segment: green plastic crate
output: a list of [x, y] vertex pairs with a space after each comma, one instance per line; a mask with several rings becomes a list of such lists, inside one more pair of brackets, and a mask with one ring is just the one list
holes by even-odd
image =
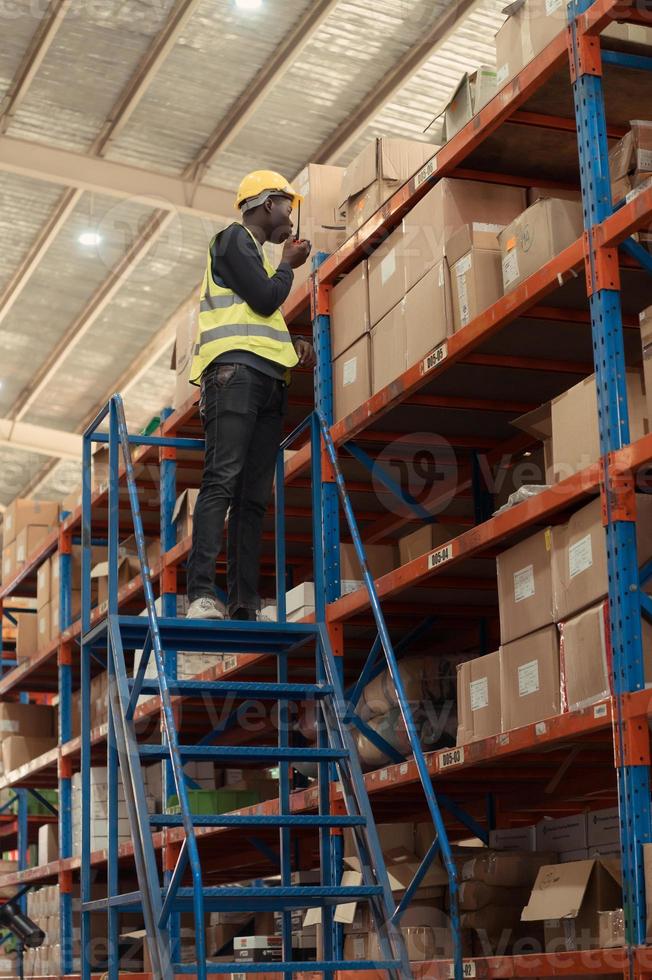
[[[226, 813], [253, 805], [259, 802], [259, 795], [256, 791], [223, 789], [217, 790], [203, 790], [188, 790], [189, 803], [192, 814], [202, 815]], [[180, 806], [177, 794], [169, 796], [167, 810], [168, 814], [180, 814]]]

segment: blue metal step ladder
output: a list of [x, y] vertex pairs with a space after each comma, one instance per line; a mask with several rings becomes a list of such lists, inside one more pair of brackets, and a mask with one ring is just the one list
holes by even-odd
[[[90, 980], [90, 914], [107, 910], [109, 930], [109, 980], [119, 977], [119, 912], [142, 909], [154, 976], [167, 980], [179, 973], [192, 973], [202, 980], [209, 974], [318, 971], [329, 977], [339, 970], [383, 970], [392, 978], [412, 977], [399, 925], [380, 845], [347, 715], [347, 706], [319, 595], [316, 624], [285, 623], [284, 580], [279, 587], [279, 622], [208, 622], [158, 616], [148, 568], [143, 528], [130, 445], [148, 443], [166, 446], [199, 442], [128, 435], [121, 397], [116, 394], [85, 433], [83, 486], [82, 711], [82, 978]], [[189, 759], [279, 766], [279, 815], [193, 814], [183, 766]], [[230, 745], [180, 742], [172, 698], [200, 696], [204, 701], [232, 696], [279, 703], [277, 745]], [[196, 832], [204, 827], [279, 828], [281, 884], [240, 887], [206, 886]], [[92, 657], [106, 664], [109, 677], [108, 788], [109, 837], [107, 897], [97, 900], [91, 896], [91, 762], [89, 689]], [[271, 963], [219, 963], [207, 961], [204, 926], [207, 911], [277, 911], [283, 916], [283, 961]], [[91, 441], [109, 442], [108, 538], [109, 542], [109, 596], [106, 614], [90, 628]], [[265, 654], [276, 658], [277, 682], [178, 680], [169, 667], [169, 652], [178, 650], [229, 653]], [[146, 616], [124, 616], [118, 610], [119, 463], [123, 463], [145, 594]], [[381, 953], [380, 960], [346, 962], [336, 954], [334, 906], [354, 902], [368, 902]], [[324, 958], [318, 962], [292, 961], [292, 910], [321, 908]], [[320, 836], [320, 885], [292, 884], [291, 830], [312, 827]], [[118, 880], [118, 772], [125, 790], [139, 891], [121, 895]], [[319, 812], [315, 815], [293, 814], [290, 807], [290, 764], [299, 761], [316, 764], [319, 776]], [[148, 813], [142, 764], [164, 760], [170, 770], [179, 813]], [[313, 699], [320, 710], [317, 747], [293, 746], [290, 739], [288, 703]], [[362, 885], [341, 885], [332, 836], [344, 828], [352, 830], [360, 859]], [[133, 717], [140, 696], [159, 695], [164, 733], [163, 744], [141, 743]], [[161, 874], [152, 837], [153, 831], [182, 827], [183, 839], [173, 873]], [[176, 963], [175, 916], [183, 911], [194, 914], [196, 963]], [[288, 676], [294, 658], [315, 657], [315, 683], [289, 683]], [[339, 779], [344, 795], [344, 812], [331, 812], [332, 782]], [[143, 650], [136, 677], [128, 676], [125, 652]], [[109, 436], [96, 431], [108, 414]], [[152, 658], [156, 669], [155, 680], [145, 677]], [[319, 439], [319, 423], [312, 417], [313, 432]], [[316, 589], [319, 593], [317, 564], [324, 557], [316, 554]]]

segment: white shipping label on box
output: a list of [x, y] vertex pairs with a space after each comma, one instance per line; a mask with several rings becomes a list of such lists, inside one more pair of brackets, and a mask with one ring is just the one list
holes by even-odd
[[587, 535], [569, 547], [569, 576], [572, 578], [585, 571], [593, 565], [591, 535]]
[[540, 688], [539, 673], [539, 665], [537, 660], [531, 661], [518, 667], [518, 676], [519, 696], [523, 697], [538, 692]]
[[457, 282], [457, 288], [460, 313], [460, 322], [462, 326], [466, 325], [469, 321], [470, 317], [469, 310], [468, 293], [466, 275], [458, 275]]
[[547, 16], [550, 16], [563, 7], [563, 0], [546, 0], [545, 7]]
[[7, 733], [19, 733], [19, 722], [12, 720], [4, 720], [0, 722], [0, 732]]
[[648, 171], [652, 170], [652, 150], [639, 149], [637, 153], [637, 169], [640, 171]]
[[502, 258], [502, 263], [503, 283], [506, 288], [508, 287], [519, 278], [519, 270], [516, 250], [514, 249]]
[[458, 261], [455, 267], [457, 276], [460, 277], [464, 276], [472, 267], [472, 261], [471, 252]]
[[500, 87], [506, 80], [508, 76], [509, 72], [509, 65], [505, 63], [497, 69], [496, 76], [497, 87]]
[[533, 565], [530, 565], [514, 573], [514, 602], [520, 602], [535, 595], [534, 571]]
[[343, 386], [347, 386], [355, 383], [357, 376], [357, 357], [354, 357], [344, 363], [343, 368]]
[[479, 710], [488, 706], [489, 702], [488, 693], [488, 677], [483, 677], [471, 682], [470, 685], [470, 702], [472, 711]]
[[381, 263], [380, 269], [382, 286], [383, 284], [384, 286], [387, 281], [396, 271], [396, 259], [395, 250], [392, 249]]

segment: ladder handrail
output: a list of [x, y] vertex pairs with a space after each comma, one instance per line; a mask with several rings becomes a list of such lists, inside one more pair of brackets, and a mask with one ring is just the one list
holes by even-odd
[[[204, 920], [203, 882], [200, 861], [184, 774], [172, 704], [165, 671], [164, 655], [145, 545], [145, 539], [123, 402], [121, 395], [117, 392], [110, 399], [105, 409], [100, 412], [87, 431], [88, 436], [110, 412], [115, 413], [119, 445], [122, 449], [130, 507], [151, 638], [150, 652], [154, 654], [161, 702], [161, 711], [173, 775], [182, 818], [186, 846], [180, 850], [179, 861], [189, 863], [193, 882], [193, 900], [196, 929], [196, 947], [198, 963], [205, 962], [205, 938], [201, 924]], [[174, 875], [170, 887], [176, 889], [180, 883], [180, 875]], [[110, 429], [109, 444], [115, 433]], [[164, 911], [170, 906], [166, 900]]]
[[397, 696], [400, 710], [436, 833], [436, 838], [439, 842], [443, 861], [449, 878], [450, 908], [454, 947], [454, 967], [456, 980], [462, 980], [463, 962], [460, 930], [457, 870], [441, 812], [432, 784], [428, 767], [413, 720], [408, 700], [372, 575], [369, 570], [365, 551], [353, 511], [328, 425], [323, 415], [315, 410], [324, 444], [334, 473], [340, 499], [350, 531], [357, 557], [362, 569], [364, 582], [368, 594], [378, 633]]

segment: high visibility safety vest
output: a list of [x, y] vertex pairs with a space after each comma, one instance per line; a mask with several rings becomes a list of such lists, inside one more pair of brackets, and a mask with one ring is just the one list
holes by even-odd
[[[299, 361], [281, 311], [277, 309], [269, 318], [255, 313], [248, 304], [231, 289], [215, 284], [212, 273], [211, 251], [214, 240], [209, 245], [206, 269], [201, 294], [198, 330], [190, 376], [190, 383], [199, 384], [202, 373], [215, 358], [232, 350], [247, 351], [272, 361], [288, 369], [294, 367]], [[260, 252], [267, 275], [271, 278], [276, 271], [249, 229], [245, 229], [251, 236]]]

